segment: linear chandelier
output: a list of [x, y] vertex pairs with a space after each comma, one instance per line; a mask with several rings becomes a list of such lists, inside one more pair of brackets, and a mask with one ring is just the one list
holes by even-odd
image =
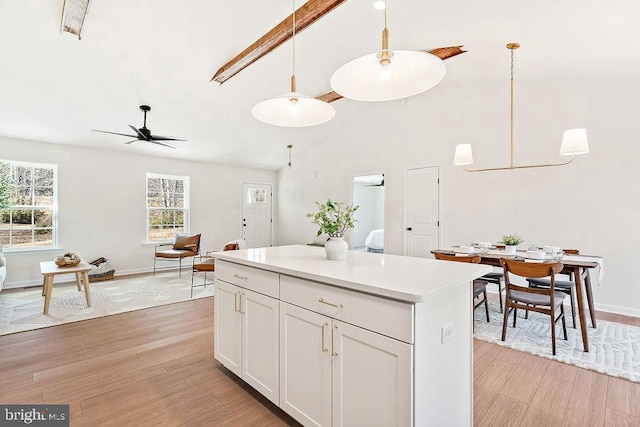
[[518, 166], [514, 165], [514, 132], [513, 128], [514, 84], [514, 50], [521, 46], [517, 43], [509, 43], [505, 46], [511, 51], [511, 70], [510, 93], [510, 165], [505, 167], [500, 167], [477, 169], [469, 169], [465, 166], [473, 163], [473, 158], [471, 144], [459, 144], [456, 146], [453, 164], [462, 166], [463, 169], [468, 172], [475, 172], [505, 170], [550, 167], [561, 166], [569, 164], [575, 156], [589, 153], [588, 142], [585, 129], [569, 129], [564, 132], [559, 154], [563, 156], [572, 156], [569, 160], [563, 162], [557, 163], [526, 165]]
[[295, 65], [295, 35], [296, 31], [295, 8], [295, 0], [292, 0], [293, 7], [292, 20], [292, 61], [291, 92], [282, 95], [274, 98], [263, 101], [255, 105], [252, 109], [252, 113], [255, 118], [268, 124], [286, 127], [304, 127], [318, 125], [326, 122], [332, 119], [335, 115], [335, 108], [328, 103], [303, 94], [298, 92], [296, 88]]

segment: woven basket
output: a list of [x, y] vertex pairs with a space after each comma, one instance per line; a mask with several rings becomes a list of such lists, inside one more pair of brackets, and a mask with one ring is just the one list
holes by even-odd
[[114, 279], [114, 276], [115, 270], [111, 270], [104, 273], [93, 275], [88, 275], [89, 278], [89, 282], [94, 282], [110, 280]]

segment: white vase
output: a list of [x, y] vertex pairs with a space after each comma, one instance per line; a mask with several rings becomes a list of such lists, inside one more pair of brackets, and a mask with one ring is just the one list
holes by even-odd
[[331, 237], [325, 244], [325, 249], [326, 255], [328, 260], [345, 260], [347, 256], [348, 247], [348, 243], [341, 237]]
[[507, 255], [516, 255], [516, 252], [517, 246], [513, 245], [505, 245], [505, 250]]

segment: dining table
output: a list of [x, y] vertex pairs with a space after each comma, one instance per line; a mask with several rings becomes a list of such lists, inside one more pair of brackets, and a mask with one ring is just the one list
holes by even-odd
[[562, 262], [563, 268], [560, 274], [573, 274], [575, 285], [579, 319], [584, 352], [588, 352], [589, 348], [587, 328], [588, 328], [585, 310], [584, 297], [586, 296], [592, 327], [596, 328], [596, 320], [590, 271], [595, 268], [600, 268], [600, 273], [599, 282], [602, 278], [602, 257], [591, 255], [566, 255], [559, 257], [549, 254], [545, 260], [532, 260], [527, 257], [527, 251], [516, 251], [515, 255], [508, 255], [505, 250], [497, 249], [475, 248], [473, 253], [463, 253], [458, 246], [453, 246], [444, 248], [432, 250], [431, 253], [455, 254], [468, 255], [477, 255], [481, 257], [480, 263], [502, 268], [500, 261], [501, 258], [527, 260], [534, 262]]

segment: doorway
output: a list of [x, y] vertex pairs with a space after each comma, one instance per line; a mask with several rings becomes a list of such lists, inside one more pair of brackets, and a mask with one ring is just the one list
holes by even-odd
[[270, 184], [247, 183], [243, 183], [242, 238], [246, 241], [249, 248], [268, 247], [272, 245], [272, 188]]
[[359, 206], [354, 217], [356, 220], [352, 240], [352, 248], [355, 250], [379, 253], [384, 253], [385, 197], [385, 177], [383, 173], [372, 174], [357, 176], [353, 177], [353, 204]]
[[439, 248], [439, 228], [440, 224], [439, 215], [440, 211], [439, 200], [439, 168], [436, 166], [410, 169], [406, 173], [406, 187], [405, 210], [406, 214], [405, 231], [405, 254], [409, 256], [428, 258], [432, 258], [431, 250]]

